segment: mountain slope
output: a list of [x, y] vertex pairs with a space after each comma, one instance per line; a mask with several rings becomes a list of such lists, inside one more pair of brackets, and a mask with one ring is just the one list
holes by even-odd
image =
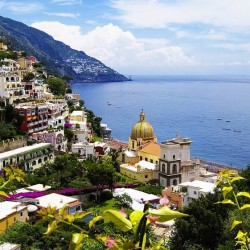
[[40, 61], [44, 61], [48, 70], [52, 70], [60, 75], [71, 75], [74, 79], [74, 81], [85, 82], [97, 82], [120, 81], [126, 81], [129, 79], [115, 71], [96, 59], [87, 55], [83, 52], [72, 49], [67, 45], [61, 42], [54, 40], [53, 37], [44, 32], [28, 26], [20, 22], [0, 16], [0, 36], [7, 38], [11, 43], [14, 49], [26, 51], [28, 55], [33, 55]]

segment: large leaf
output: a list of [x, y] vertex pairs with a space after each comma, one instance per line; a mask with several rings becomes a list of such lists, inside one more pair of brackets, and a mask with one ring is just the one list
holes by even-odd
[[65, 216], [65, 219], [68, 220], [69, 223], [73, 223], [75, 219], [74, 216], [75, 215], [69, 214]]
[[238, 225], [242, 223], [242, 221], [234, 220], [231, 226], [230, 231], [232, 230]]
[[236, 176], [238, 177], [235, 177], [231, 179], [231, 183], [235, 182], [234, 181], [242, 180], [246, 179], [240, 176]]
[[74, 233], [71, 240], [69, 248], [69, 250], [77, 250], [81, 249], [83, 240], [88, 236], [83, 234], [78, 233]]
[[130, 215], [129, 217], [133, 227], [133, 232], [136, 233], [138, 226], [144, 214], [142, 211], [135, 210], [137, 211], [133, 211]]
[[4, 191], [0, 191], [0, 196], [3, 196], [8, 197], [8, 196]]
[[84, 217], [89, 214], [91, 214], [91, 212], [77, 212], [76, 214], [75, 212], [74, 218], [76, 219], [80, 219]]
[[247, 204], [243, 205], [240, 209], [240, 210], [249, 209], [250, 208], [250, 204]]
[[250, 193], [248, 192], [239, 192], [238, 194], [237, 192], [237, 196], [244, 196], [250, 198]]
[[92, 228], [93, 226], [96, 222], [101, 220], [102, 219], [104, 218], [101, 216], [97, 216], [93, 218], [89, 223], [89, 228]]
[[223, 189], [222, 189], [224, 200], [226, 196], [226, 195], [233, 190], [233, 187], [231, 186], [227, 187], [223, 187]]
[[158, 220], [156, 221], [160, 222], [163, 222], [171, 220], [176, 218], [188, 216], [187, 214], [181, 213], [177, 211], [171, 209], [165, 206], [159, 209], [155, 209], [150, 211], [150, 214], [155, 216], [159, 216]]
[[232, 200], [228, 199], [225, 199], [222, 201], [216, 203], [227, 204], [235, 205], [235, 204]]
[[57, 221], [51, 221], [53, 222], [49, 223], [47, 230], [44, 234], [46, 235], [50, 235], [51, 233], [57, 229]]
[[103, 215], [103, 218], [107, 219], [111, 221], [116, 225], [123, 231], [125, 232], [130, 230], [132, 229], [132, 225], [131, 221], [125, 218], [119, 211], [113, 210], [106, 210]]

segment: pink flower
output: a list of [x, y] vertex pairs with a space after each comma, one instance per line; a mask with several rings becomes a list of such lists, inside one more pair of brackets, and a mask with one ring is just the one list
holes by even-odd
[[109, 248], [113, 248], [115, 244], [115, 240], [111, 237], [110, 236], [106, 239], [106, 243], [108, 247]]
[[159, 201], [161, 206], [168, 206], [169, 205], [169, 201], [167, 197], [165, 196], [163, 196]]
[[150, 222], [151, 224], [155, 225], [157, 220], [157, 219], [160, 217], [156, 216], [147, 215], [146, 217]]
[[122, 217], [123, 215], [126, 219], [128, 216], [125, 211], [124, 208], [120, 208], [122, 209], [119, 211], [122, 215]]

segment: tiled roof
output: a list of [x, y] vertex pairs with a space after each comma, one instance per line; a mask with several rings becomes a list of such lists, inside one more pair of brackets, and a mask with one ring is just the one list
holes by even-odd
[[148, 144], [147, 144], [141, 149], [138, 151], [141, 152], [146, 153], [158, 156], [160, 157], [160, 145], [156, 143], [152, 142]]

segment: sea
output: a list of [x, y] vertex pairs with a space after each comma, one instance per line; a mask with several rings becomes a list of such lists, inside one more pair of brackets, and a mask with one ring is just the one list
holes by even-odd
[[85, 107], [93, 111], [95, 115], [102, 118], [102, 123], [106, 123], [112, 131], [113, 138], [123, 142], [127, 142], [134, 124], [139, 121], [139, 114], [143, 109], [147, 121], [153, 126], [155, 135], [158, 139], [158, 143], [174, 138], [177, 135], [190, 138], [192, 140], [191, 149], [191, 157], [197, 157], [205, 160], [219, 163], [228, 166], [243, 169], [250, 163], [250, 76], [133, 76], [132, 81], [122, 82], [92, 83], [75, 83], [72, 87], [74, 93], [79, 93], [85, 103]]

